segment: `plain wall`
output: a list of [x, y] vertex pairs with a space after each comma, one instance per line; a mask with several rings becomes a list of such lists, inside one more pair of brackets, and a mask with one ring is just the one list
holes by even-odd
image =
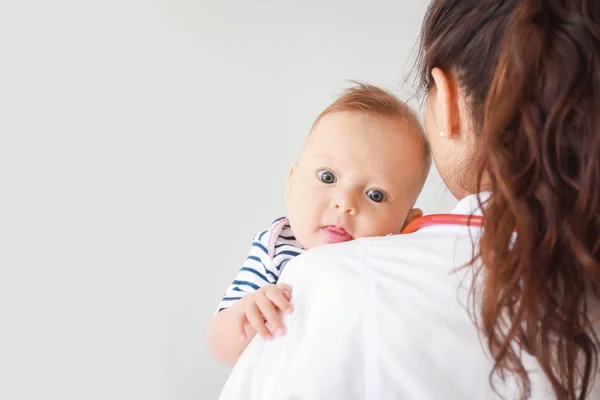
[[[229, 370], [214, 363], [206, 345], [206, 327], [224, 291], [243, 261], [254, 233], [284, 213], [283, 190], [289, 164], [294, 161], [315, 117], [354, 79], [380, 85], [407, 99], [415, 94], [404, 82], [411, 67], [426, 1], [368, 1], [306, 0], [294, 2], [177, 0], [35, 1], [2, 2], [0, 17], [0, 399], [125, 399], [216, 399]], [[455, 202], [433, 171], [418, 203], [427, 213], [448, 211]]]

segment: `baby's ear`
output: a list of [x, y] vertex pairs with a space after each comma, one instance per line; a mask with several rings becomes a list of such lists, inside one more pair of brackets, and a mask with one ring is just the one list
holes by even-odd
[[409, 211], [403, 226], [402, 231], [414, 220], [423, 216], [423, 213], [421, 209], [418, 208], [414, 208]]
[[296, 168], [297, 164], [297, 162], [295, 162], [290, 165], [288, 175], [286, 186], [286, 190], [285, 194], [286, 204], [289, 200], [289, 197], [291, 193], [292, 187], [292, 178]]
[[297, 162], [295, 162], [290, 165], [288, 173], [288, 180], [292, 177], [295, 171], [297, 164]]

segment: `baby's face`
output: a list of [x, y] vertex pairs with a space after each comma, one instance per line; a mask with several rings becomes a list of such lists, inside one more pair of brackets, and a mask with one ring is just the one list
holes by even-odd
[[325, 244], [341, 242], [363, 237], [383, 236], [400, 232], [418, 194], [424, 167], [422, 148], [418, 138], [419, 132], [401, 120], [353, 111], [344, 111], [325, 115], [312, 130], [300, 159], [291, 168], [286, 196], [289, 220], [296, 237], [306, 249]]

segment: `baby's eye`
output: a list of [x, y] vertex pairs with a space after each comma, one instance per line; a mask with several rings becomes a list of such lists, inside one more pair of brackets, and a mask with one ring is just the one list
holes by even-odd
[[336, 182], [336, 178], [334, 174], [330, 171], [326, 170], [319, 170], [318, 173], [319, 179], [324, 183], [328, 184], [332, 184]]
[[373, 201], [378, 203], [384, 201], [386, 198], [385, 194], [382, 192], [378, 190], [373, 189], [366, 192], [367, 196]]

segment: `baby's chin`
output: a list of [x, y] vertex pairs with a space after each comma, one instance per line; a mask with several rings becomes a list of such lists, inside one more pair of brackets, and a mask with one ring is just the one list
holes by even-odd
[[295, 232], [292, 225], [292, 229], [296, 235], [296, 239], [305, 250], [326, 245], [349, 242], [360, 238], [375, 237], [382, 237], [394, 235], [398, 233], [366, 233], [368, 234], [360, 233], [355, 233], [355, 235], [338, 235], [334, 232], [329, 232], [326, 228], [319, 228], [310, 232]]
[[340, 234], [339, 232], [331, 231], [331, 229], [321, 228], [308, 238], [304, 239], [300, 236], [295, 238], [299, 241], [303, 248], [307, 250], [313, 248], [328, 245], [348, 242], [354, 240], [355, 238], [349, 235]]
[[[383, 237], [394, 236], [400, 233], [383, 233], [379, 234], [373, 234], [357, 235], [357, 237], [346, 237], [334, 238], [334, 240], [331, 240], [328, 238], [327, 234], [321, 236], [325, 236], [325, 239], [315, 241], [311, 247], [315, 247], [320, 246], [334, 244], [347, 242], [362, 238], [372, 238]], [[336, 241], [335, 239], [340, 239]]]

